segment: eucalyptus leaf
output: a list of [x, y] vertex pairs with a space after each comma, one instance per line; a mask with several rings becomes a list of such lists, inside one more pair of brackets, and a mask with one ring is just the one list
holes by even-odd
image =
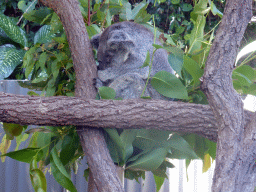
[[[179, 135], [175, 133], [176, 134], [171, 135], [169, 139], [168, 140], [169, 146], [174, 149], [177, 150], [186, 155], [187, 158], [193, 159], [197, 159], [198, 157], [195, 152], [192, 148], [187, 142], [186, 140]], [[174, 157], [172, 158], [177, 158], [175, 157]]]
[[184, 65], [183, 65], [187, 72], [193, 77], [194, 83], [194, 84], [198, 83], [200, 78], [201, 78], [204, 72], [204, 70], [200, 68], [199, 64], [196, 61], [185, 55], [184, 56]]
[[30, 163], [40, 150], [41, 149], [35, 148], [27, 148], [20, 150], [11, 152], [1, 155], [1, 157], [3, 156], [7, 156], [18, 161], [24, 162], [26, 163]]
[[31, 181], [33, 187], [36, 192], [47, 192], [47, 185], [46, 178], [43, 172], [39, 169], [33, 169], [29, 171], [30, 175]]
[[54, 147], [51, 152], [51, 170], [54, 177], [57, 182], [62, 186], [72, 192], [77, 192], [77, 191], [73, 183], [72, 183], [70, 175], [67, 172], [65, 168], [61, 162], [60, 158], [58, 156], [56, 148]]
[[134, 19], [132, 13], [131, 4], [129, 2], [125, 2], [123, 6], [124, 6], [124, 7], [121, 12], [122, 13], [118, 16], [123, 20], [126, 21], [130, 21], [128, 20]]
[[124, 154], [123, 160], [126, 161], [127, 161], [127, 160], [133, 153], [133, 146], [132, 144], [136, 137], [137, 133], [138, 130], [128, 130], [126, 129], [121, 133], [120, 138], [122, 141], [124, 150], [123, 154]]
[[156, 192], [158, 192], [161, 188], [164, 182], [165, 178], [154, 175], [154, 178], [156, 186]]
[[197, 20], [192, 20], [194, 24], [194, 27], [192, 31], [191, 30], [191, 35], [189, 41], [190, 48], [189, 48], [188, 52], [189, 54], [193, 54], [196, 51], [200, 50], [202, 47], [202, 43], [204, 35], [204, 29], [206, 22], [206, 17], [202, 15], [198, 15], [197, 18]]
[[127, 169], [138, 170], [148, 171], [152, 171], [158, 168], [164, 160], [166, 156], [167, 152], [168, 151], [164, 148], [157, 148], [146, 154], [138, 158], [138, 159], [127, 166]]
[[222, 12], [218, 10], [216, 6], [213, 2], [212, 0], [211, 2], [211, 6], [210, 4], [212, 14], [214, 15], [218, 14], [217, 15], [222, 18], [223, 14]]
[[22, 133], [23, 129], [23, 126], [18, 124], [7, 123], [3, 123], [3, 127], [5, 132], [9, 139], [13, 139], [15, 137], [13, 136], [18, 136]]
[[99, 92], [101, 99], [115, 99], [116, 94], [114, 89], [109, 87], [103, 86], [99, 88]]
[[146, 67], [150, 65], [150, 54], [148, 50], [147, 53], [146, 58], [143, 64], [140, 68]]
[[171, 66], [177, 74], [181, 77], [182, 77], [181, 70], [182, 72], [183, 64], [183, 58], [184, 54], [183, 50], [180, 49], [176, 47], [165, 47], [163, 48], [169, 52], [171, 53], [168, 56], [168, 60]]
[[161, 71], [157, 73], [156, 73], [154, 77], [151, 80], [151, 84], [153, 88], [161, 94], [167, 97], [171, 98], [184, 99], [188, 99], [188, 95], [187, 91], [185, 87], [179, 79], [174, 75], [165, 71]]
[[75, 153], [78, 148], [79, 144], [79, 138], [77, 134], [73, 132], [69, 133], [71, 134], [65, 136], [62, 143], [62, 149], [60, 153], [60, 159], [63, 165], [65, 165], [74, 158]]

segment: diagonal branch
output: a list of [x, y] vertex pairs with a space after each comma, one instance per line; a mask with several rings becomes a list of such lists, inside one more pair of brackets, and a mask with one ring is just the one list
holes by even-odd
[[[90, 99], [94, 99], [96, 95], [96, 91], [93, 82], [93, 78], [96, 78], [97, 70], [86, 28], [80, 10], [78, 0], [41, 0], [45, 5], [53, 9], [60, 18], [66, 33], [67, 38], [71, 52], [75, 71], [76, 73], [76, 84], [75, 95], [79, 97]], [[90, 175], [89, 182], [93, 182], [95, 183], [88, 186], [94, 186], [98, 189], [93, 188], [89, 188], [89, 191], [112, 192], [122, 192], [123, 190], [114, 165], [105, 142], [103, 134], [99, 129], [89, 129], [86, 127], [82, 127], [83, 131], [79, 133], [81, 144], [86, 155], [89, 165], [91, 173]]]

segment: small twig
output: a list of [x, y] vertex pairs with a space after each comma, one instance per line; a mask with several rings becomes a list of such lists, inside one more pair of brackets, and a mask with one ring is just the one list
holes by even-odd
[[34, 0], [25, 11], [21, 17], [20, 18], [16, 25], [18, 25], [21, 21], [23, 17], [23, 16], [29, 9], [36, 0]]

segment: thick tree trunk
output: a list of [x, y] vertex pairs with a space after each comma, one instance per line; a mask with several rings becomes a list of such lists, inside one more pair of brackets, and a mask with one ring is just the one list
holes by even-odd
[[[218, 124], [218, 137], [217, 150], [216, 165], [212, 189], [215, 192], [231, 192], [252, 191], [255, 186], [255, 160], [256, 156], [255, 149], [255, 140], [251, 135], [247, 137], [244, 133], [247, 131], [251, 133], [256, 131], [251, 128], [245, 127], [245, 116], [242, 101], [238, 93], [234, 90], [232, 82], [232, 71], [234, 67], [235, 60], [240, 43], [247, 25], [252, 16], [252, 0], [227, 0], [223, 17], [212, 46], [206, 64], [202, 87], [207, 95], [208, 100]], [[254, 122], [247, 124], [251, 127]]]
[[[86, 28], [79, 8], [79, 4], [77, 0], [41, 0], [45, 5], [53, 9], [60, 18], [65, 30], [69, 44], [72, 56], [74, 67], [76, 74], [76, 85], [75, 94], [76, 96], [88, 99], [95, 99], [96, 95], [96, 90], [93, 84], [93, 80], [97, 75], [97, 71], [95, 61], [92, 52], [92, 50]], [[115, 166], [109, 154], [109, 152], [104, 139], [103, 133], [98, 129], [89, 129], [85, 127], [81, 127], [82, 131], [78, 132], [81, 139], [81, 143], [86, 154], [90, 169], [92, 172], [93, 179], [89, 177], [89, 182], [96, 182], [88, 186], [93, 186], [95, 185], [100, 192], [119, 192], [123, 191], [119, 178], [118, 178]]]

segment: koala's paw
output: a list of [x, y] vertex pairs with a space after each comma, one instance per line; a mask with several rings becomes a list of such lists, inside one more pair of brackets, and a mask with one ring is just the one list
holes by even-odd
[[103, 82], [98, 78], [95, 78], [94, 80], [94, 84], [97, 89], [98, 89], [98, 88], [103, 86]]

